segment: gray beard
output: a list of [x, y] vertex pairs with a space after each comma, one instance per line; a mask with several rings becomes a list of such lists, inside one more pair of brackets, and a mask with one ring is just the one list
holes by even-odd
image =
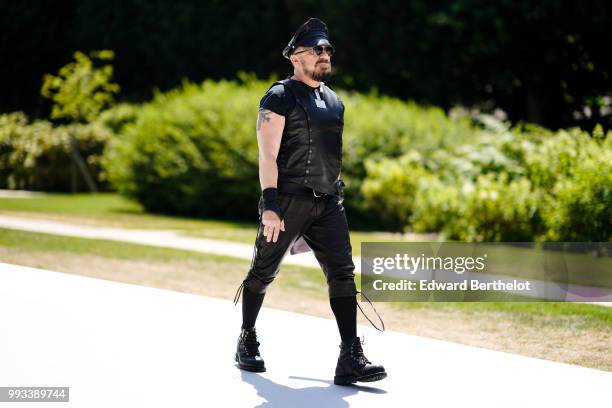
[[313, 80], [319, 82], [324, 82], [331, 78], [332, 74], [332, 68], [328, 71], [322, 72], [317, 72], [316, 69], [313, 71], [308, 73], [308, 76]]

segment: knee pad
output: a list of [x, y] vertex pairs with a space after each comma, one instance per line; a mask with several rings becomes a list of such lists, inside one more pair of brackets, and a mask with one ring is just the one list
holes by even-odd
[[268, 277], [266, 280], [263, 280], [250, 270], [243, 282], [245, 287], [249, 289], [253, 293], [258, 294], [262, 294], [266, 292], [267, 287], [271, 284], [275, 277], [275, 276]]
[[348, 296], [356, 295], [358, 293], [354, 279], [354, 276], [348, 276], [350, 277], [332, 278], [328, 283], [329, 298]]

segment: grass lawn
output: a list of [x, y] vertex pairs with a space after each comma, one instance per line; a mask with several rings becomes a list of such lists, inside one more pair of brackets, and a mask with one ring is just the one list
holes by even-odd
[[[41, 194], [31, 198], [0, 198], [0, 214], [13, 215], [30, 218], [41, 218], [83, 225], [144, 229], [166, 229], [175, 230], [182, 234], [195, 237], [218, 239], [250, 244], [254, 243], [258, 220], [249, 223], [223, 220], [207, 220], [145, 213], [141, 205], [114, 193], [105, 193], [85, 194]], [[502, 247], [491, 245], [486, 249], [491, 261], [495, 260], [494, 270], [498, 273], [523, 279], [542, 279], [541, 265], [545, 263], [569, 266], [557, 269], [565, 271], [566, 275], [557, 277], [556, 281], [584, 285], [598, 286], [612, 288], [612, 258], [605, 257], [598, 259], [580, 254], [561, 253], [553, 256], [549, 251]], [[361, 242], [369, 242], [430, 241], [432, 236], [416, 235], [403, 237], [398, 234], [375, 232], [351, 231], [351, 241], [354, 255], [361, 256]], [[485, 247], [480, 247], [478, 251], [483, 252]]]
[[[223, 220], [207, 220], [173, 216], [149, 214], [145, 212], [140, 204], [114, 193], [100, 193], [94, 194], [84, 193], [82, 194], [46, 194], [30, 198], [0, 198], [0, 214], [14, 215], [31, 218], [39, 218], [85, 225], [116, 227], [135, 229], [167, 229], [176, 230], [186, 235], [197, 237], [210, 238], [253, 244], [258, 224], [258, 219], [248, 222], [239, 222]], [[382, 242], [403, 240], [400, 234], [380, 232], [367, 232], [351, 231], [351, 241], [354, 255], [361, 255], [361, 241], [375, 241]]]
[[[396, 303], [375, 303], [388, 329], [471, 345], [605, 370], [612, 371], [612, 355], [608, 352], [612, 335], [612, 308], [593, 305], [572, 303], [532, 302], [508, 303], [501, 302], [475, 303]], [[248, 270], [250, 261], [235, 258], [111, 241], [85, 239], [0, 229], [0, 261], [117, 281], [228, 299], [233, 299], [235, 292]], [[322, 273], [319, 269], [284, 266], [266, 295], [265, 306], [330, 318], [334, 318], [327, 299], [327, 287]], [[364, 310], [376, 322], [368, 304], [362, 303]], [[359, 324], [368, 324], [359, 312]], [[240, 313], [240, 306], [236, 305], [236, 313]]]

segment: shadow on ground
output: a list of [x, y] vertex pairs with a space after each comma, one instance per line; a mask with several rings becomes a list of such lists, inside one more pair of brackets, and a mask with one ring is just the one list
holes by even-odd
[[266, 400], [256, 408], [285, 408], [289, 406], [293, 408], [312, 407], [341, 408], [349, 407], [349, 403], [343, 398], [362, 392], [381, 394], [386, 394], [386, 391], [378, 388], [359, 385], [343, 386], [334, 385], [332, 380], [293, 376], [288, 377], [292, 379], [311, 381], [323, 384], [323, 386], [314, 386], [302, 388], [292, 388], [288, 386], [276, 383], [258, 373], [254, 373], [241, 370], [241, 376], [243, 381], [252, 385], [256, 389], [258, 396]]

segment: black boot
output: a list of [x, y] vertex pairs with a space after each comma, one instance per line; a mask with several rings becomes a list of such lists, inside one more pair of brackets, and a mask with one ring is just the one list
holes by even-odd
[[334, 380], [334, 384], [341, 385], [348, 385], [358, 381], [365, 382], [369, 382], [381, 380], [387, 376], [384, 367], [380, 365], [374, 365], [365, 357], [361, 345], [360, 337], [356, 337], [348, 342], [342, 342], [340, 346], [341, 351], [338, 360]]
[[254, 327], [250, 329], [242, 329], [237, 344], [237, 350], [235, 356], [235, 360], [238, 364], [240, 368], [249, 371], [258, 372], [262, 372], [266, 371], [264, 360], [261, 358], [259, 350], [259, 344], [255, 328]]

